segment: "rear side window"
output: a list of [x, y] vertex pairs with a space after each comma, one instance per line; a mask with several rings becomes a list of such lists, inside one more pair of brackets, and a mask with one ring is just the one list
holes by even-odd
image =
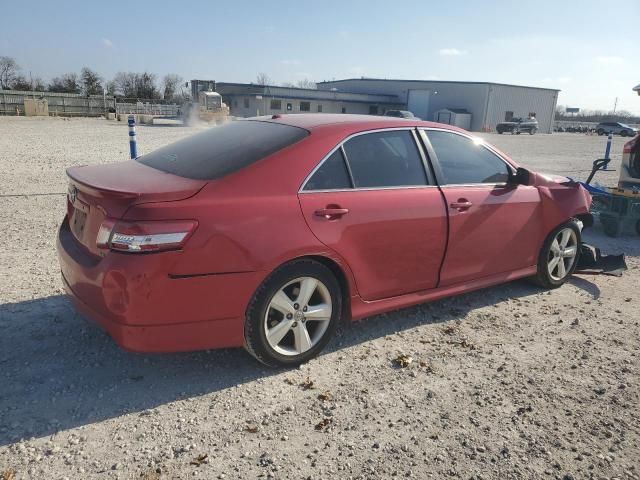
[[414, 139], [410, 131], [406, 130], [397, 130], [371, 133], [360, 135], [348, 140], [344, 145], [347, 161], [351, 170], [356, 188], [408, 186], [422, 186], [427, 184], [427, 179], [422, 161]]
[[348, 189], [352, 188], [350, 177], [343, 156], [342, 152], [339, 148], [328, 158], [322, 164], [311, 177], [307, 182], [303, 191], [320, 190], [327, 190]]
[[234, 172], [299, 141], [309, 135], [307, 130], [292, 126], [260, 121], [240, 120], [211, 128], [205, 131], [161, 148], [139, 158], [138, 162], [162, 171], [188, 178], [203, 180], [214, 180]]
[[466, 137], [457, 134], [441, 131], [431, 130], [426, 133], [433, 147], [444, 178], [444, 184], [470, 184], [493, 183], [507, 183], [509, 176], [509, 169], [504, 161], [484, 146]]

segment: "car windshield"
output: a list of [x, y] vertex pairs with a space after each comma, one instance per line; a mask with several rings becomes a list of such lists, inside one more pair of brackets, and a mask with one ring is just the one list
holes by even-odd
[[214, 180], [239, 170], [306, 137], [309, 132], [302, 128], [270, 122], [247, 120], [239, 120], [211, 128], [205, 131], [156, 150], [137, 159], [141, 163], [165, 172], [188, 178], [202, 180]]
[[619, 123], [617, 124], [621, 127], [628, 128], [632, 128], [627, 124], [623, 123]]

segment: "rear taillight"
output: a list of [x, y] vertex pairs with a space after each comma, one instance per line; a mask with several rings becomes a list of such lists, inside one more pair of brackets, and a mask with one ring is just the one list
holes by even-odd
[[638, 135], [628, 142], [624, 144], [623, 153], [631, 153], [636, 147], [640, 145], [640, 135]]
[[197, 227], [197, 222], [191, 220], [169, 221], [142, 221], [138, 222], [116, 221], [107, 218], [101, 225], [96, 239], [98, 248], [107, 249], [124, 252], [138, 253], [174, 250], [181, 249]]

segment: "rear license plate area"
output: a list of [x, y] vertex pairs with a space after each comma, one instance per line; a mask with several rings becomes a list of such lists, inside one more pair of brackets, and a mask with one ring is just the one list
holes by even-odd
[[85, 212], [76, 208], [73, 213], [70, 223], [71, 229], [74, 235], [78, 240], [82, 240], [83, 238], [87, 215]]

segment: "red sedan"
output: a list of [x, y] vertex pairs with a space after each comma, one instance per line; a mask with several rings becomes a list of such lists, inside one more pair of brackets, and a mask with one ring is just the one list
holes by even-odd
[[296, 365], [320, 353], [342, 320], [360, 318], [529, 276], [545, 288], [560, 287], [575, 270], [583, 225], [591, 225], [589, 193], [564, 177], [550, 177], [527, 171], [493, 147], [455, 127], [421, 121], [369, 116], [307, 114], [275, 116], [238, 121], [211, 129], [128, 162], [69, 168], [68, 211], [59, 231], [58, 250], [64, 284], [76, 307], [103, 327], [123, 347], [134, 351], [163, 352], [242, 346], [267, 365]]

